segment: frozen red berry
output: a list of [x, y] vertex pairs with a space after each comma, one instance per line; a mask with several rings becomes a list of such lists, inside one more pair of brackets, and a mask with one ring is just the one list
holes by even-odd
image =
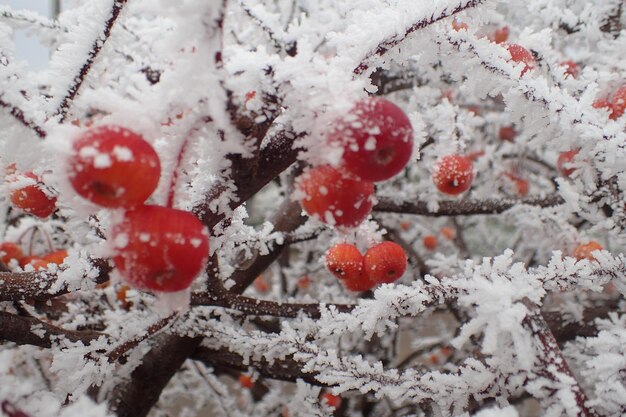
[[361, 223], [369, 214], [372, 208], [374, 188], [372, 183], [350, 175], [330, 166], [320, 166], [307, 171], [296, 180], [296, 186], [301, 194], [300, 203], [303, 208], [310, 216], [314, 216], [325, 223], [338, 226], [354, 227]]
[[371, 281], [378, 284], [383, 283], [390, 283], [395, 281], [403, 275], [407, 267], [407, 257], [403, 247], [393, 242], [387, 241], [378, 244], [372, 247], [365, 253], [364, 260], [364, 264], [365, 272]]
[[123, 220], [112, 228], [112, 245], [115, 252], [114, 261], [116, 267], [127, 283], [137, 289], [162, 292], [175, 292], [189, 287], [196, 276], [202, 272], [207, 263], [209, 246], [208, 233], [203, 224], [192, 214], [185, 211], [159, 206], [145, 205], [126, 212]]
[[348, 114], [335, 122], [328, 134], [329, 143], [343, 147], [343, 164], [346, 170], [365, 180], [374, 182], [388, 179], [399, 173], [406, 165], [410, 159], [413, 147], [413, 131], [410, 121], [402, 109], [386, 99], [375, 97], [371, 97], [359, 100]]
[[117, 126], [101, 126], [84, 131], [73, 143], [73, 150], [68, 162], [68, 173], [70, 182], [78, 194], [94, 203], [104, 207], [130, 207], [144, 203], [157, 187], [161, 171], [159, 158], [153, 147], [141, 136], [131, 130]]
[[11, 192], [11, 202], [13, 206], [21, 209], [28, 213], [41, 218], [47, 217], [55, 211], [56, 207], [56, 201], [57, 199], [36, 174], [30, 171], [22, 174], [17, 174], [11, 175], [8, 179]]
[[448, 155], [439, 158], [435, 165], [432, 177], [435, 185], [442, 193], [453, 195], [457, 195], [467, 191], [470, 187], [474, 178], [473, 165], [469, 158], [459, 155]]

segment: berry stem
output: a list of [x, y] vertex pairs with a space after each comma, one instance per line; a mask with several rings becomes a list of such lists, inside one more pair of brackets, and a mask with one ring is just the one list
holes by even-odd
[[173, 208], [174, 199], [175, 195], [176, 184], [179, 176], [179, 172], [189, 139], [187, 136], [183, 142], [180, 149], [178, 153], [176, 162], [171, 178], [169, 187], [166, 207]]

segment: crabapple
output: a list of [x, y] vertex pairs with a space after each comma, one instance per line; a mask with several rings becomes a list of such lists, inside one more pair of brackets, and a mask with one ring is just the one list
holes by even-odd
[[505, 43], [508, 39], [510, 31], [508, 26], [504, 26], [504, 27], [496, 29], [493, 33], [488, 36], [489, 40], [498, 44]]
[[189, 287], [194, 279], [203, 269], [207, 263], [209, 246], [208, 234], [203, 224], [191, 213], [171, 208], [149, 205], [143, 205], [127, 211], [123, 220], [112, 228], [112, 240], [115, 253], [113, 258], [115, 265], [120, 273], [130, 285], [138, 289], [163, 292], [175, 292]]
[[435, 185], [442, 193], [453, 195], [457, 195], [467, 191], [470, 187], [474, 178], [473, 165], [470, 159], [464, 156], [458, 155], [449, 155], [439, 158], [435, 164], [432, 177]]
[[626, 84], [617, 89], [613, 94], [611, 98], [611, 103], [610, 101], [612, 111], [610, 115], [610, 119], [615, 120], [622, 116], [626, 110]]
[[529, 189], [529, 184], [527, 180], [514, 173], [510, 172], [505, 172], [504, 175], [509, 178], [514, 185], [516, 192], [520, 197], [524, 197], [528, 195]]
[[241, 374], [238, 379], [239, 384], [244, 388], [249, 389], [253, 387], [254, 386], [254, 382], [251, 376], [246, 374]]
[[328, 392], [326, 392], [321, 395], [321, 401], [326, 403], [329, 407], [336, 409], [340, 407], [342, 401], [340, 397]]
[[444, 226], [445, 227], [441, 227], [440, 232], [445, 238], [449, 240], [453, 240], [455, 237], [456, 233], [454, 229], [450, 227]]
[[48, 264], [45, 260], [40, 257], [36, 256], [24, 256], [18, 260], [19, 263], [22, 268], [26, 268], [27, 265], [30, 265], [36, 270], [46, 269]]
[[406, 269], [407, 265], [407, 257], [403, 248], [394, 242], [386, 241], [369, 248], [364, 257], [364, 264], [365, 272], [371, 281], [375, 283], [390, 283], [395, 281], [402, 276]]
[[430, 250], [432, 250], [436, 249], [437, 245], [437, 237], [433, 235], [428, 235], [423, 238], [423, 243], [426, 248]]
[[0, 259], [4, 264], [8, 264], [13, 259], [20, 259], [24, 256], [21, 248], [18, 244], [11, 242], [4, 242], [0, 244], [0, 251], [1, 255]]
[[[23, 174], [12, 175], [8, 181], [19, 188], [13, 188], [11, 192], [11, 199], [12, 205], [23, 210], [28, 213], [41, 218], [48, 217], [56, 209], [56, 197], [51, 195], [37, 175], [30, 171]], [[25, 182], [23, 187], [21, 182]]]
[[513, 142], [516, 136], [516, 132], [513, 126], [509, 125], [507, 126], [502, 126], [500, 127], [498, 136], [500, 140], [506, 141]]
[[96, 204], [105, 207], [113, 208], [118, 207], [129, 207], [141, 204], [151, 195], [158, 185], [161, 170], [159, 157], [152, 146], [139, 135], [128, 129], [118, 126], [105, 125], [87, 130], [74, 141], [72, 153], [68, 161], [68, 172], [70, 182], [78, 194]]
[[576, 169], [575, 167], [568, 167], [573, 161], [578, 153], [578, 149], [574, 149], [560, 153], [557, 160], [557, 168], [561, 175], [565, 177], [569, 177]]
[[510, 44], [507, 48], [511, 56], [511, 60], [517, 63], [523, 63], [524, 67], [520, 75], [521, 77], [529, 70], [533, 69], [535, 61], [533, 55], [525, 48], [520, 45], [516, 44]]
[[406, 165], [410, 159], [413, 147], [413, 132], [411, 124], [405, 113], [397, 106], [386, 99], [375, 97], [370, 97], [358, 101], [352, 109], [349, 114], [335, 122], [328, 134], [329, 143], [341, 146], [343, 150], [343, 165], [346, 170], [367, 181], [373, 182], [387, 180], [401, 171]]
[[466, 30], [468, 29], [468, 25], [466, 23], [458, 21], [459, 20], [455, 19], [452, 22], [452, 26], [455, 31]]
[[576, 259], [580, 260], [585, 259], [592, 260], [596, 260], [592, 253], [597, 250], [604, 250], [603, 246], [599, 242], [592, 240], [587, 243], [579, 245], [574, 251], [573, 255]]
[[68, 254], [67, 250], [57, 250], [59, 251], [54, 251], [47, 254], [42, 257], [42, 259], [48, 263], [52, 263], [57, 265], [61, 265], [64, 261]]
[[310, 169], [296, 179], [296, 187], [303, 195], [299, 203], [310, 216], [315, 216], [326, 223], [338, 226], [354, 227], [361, 223], [369, 214], [372, 208], [374, 188], [372, 183], [350, 175], [327, 165]]
[[353, 291], [363, 291], [371, 289], [373, 283], [364, 273], [364, 257], [354, 245], [346, 243], [340, 243], [330, 248], [325, 255], [325, 261], [327, 269], [340, 280], [349, 289]]

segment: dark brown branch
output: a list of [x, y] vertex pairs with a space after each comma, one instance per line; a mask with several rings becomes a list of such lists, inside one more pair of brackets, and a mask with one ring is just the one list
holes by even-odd
[[[56, 284], [57, 276], [55, 274], [42, 271], [40, 272], [0, 272], [0, 301], [12, 301], [28, 299], [34, 299], [40, 301], [51, 299], [69, 292], [66, 285], [50, 293], [51, 288]], [[97, 284], [103, 283], [109, 280], [109, 274], [112, 268], [106, 259], [91, 259], [92, 265], [98, 269], [99, 273], [94, 282]]]
[[379, 43], [377, 47], [372, 51], [369, 52], [361, 62], [353, 71], [355, 75], [362, 75], [370, 66], [370, 61], [375, 57], [380, 57], [399, 44], [406, 39], [409, 35], [418, 30], [422, 29], [439, 21], [454, 15], [462, 11], [476, 6], [483, 2], [483, 0], [470, 0], [450, 11], [446, 10], [440, 14], [417, 22], [405, 29], [404, 33], [398, 34]]
[[202, 338], [185, 338], [164, 334], [156, 335], [151, 351], [144, 356], [140, 365], [132, 373], [128, 381], [116, 386], [111, 394], [109, 403], [118, 417], [138, 417], [147, 415], [157, 401], [161, 393], [173, 375], [177, 372], [188, 357], [194, 352], [201, 342]]
[[310, 384], [320, 386], [326, 386], [315, 379], [317, 372], [307, 373], [302, 370], [303, 364], [293, 359], [293, 355], [289, 355], [283, 359], [277, 360], [270, 364], [265, 360], [252, 360], [245, 362], [243, 357], [236, 353], [231, 352], [226, 349], [212, 349], [205, 347], [200, 347], [192, 353], [191, 359], [197, 360], [218, 370], [235, 370], [244, 372], [249, 370], [249, 368], [254, 368], [262, 377], [284, 381], [294, 382], [298, 379], [302, 379]]
[[79, 90], [86, 78], [100, 52], [109, 38], [113, 27], [127, 1], [128, 0], [114, 0], [112, 8], [109, 17], [105, 23], [102, 33], [94, 42], [88, 54], [85, 62], [77, 74], [73, 79], [71, 84], [56, 111], [55, 115], [60, 116], [59, 121], [61, 123], [65, 120], [71, 103], [77, 95]]
[[10, 341], [20, 345], [32, 345], [47, 348], [52, 347], [54, 340], [65, 338], [73, 342], [81, 341], [86, 344], [102, 335], [103, 334], [93, 331], [81, 331], [67, 330], [50, 324], [33, 317], [24, 317], [4, 312], [0, 312], [0, 339]]
[[540, 352], [539, 359], [541, 366], [536, 371], [539, 375], [555, 382], [557, 386], [561, 387], [565, 384], [561, 375], [565, 375], [574, 381], [569, 388], [575, 399], [578, 410], [576, 414], [579, 417], [597, 417], [597, 413], [586, 405], [587, 397], [576, 379], [560, 349], [555, 338], [542, 314], [540, 310], [529, 301], [524, 302], [530, 312], [522, 323], [532, 334], [538, 343]]
[[511, 208], [522, 205], [528, 205], [540, 207], [550, 207], [560, 205], [564, 203], [563, 199], [559, 195], [556, 194], [545, 197], [541, 196], [522, 199], [496, 199], [474, 200], [446, 200], [438, 202], [438, 209], [433, 211], [428, 208], [429, 203], [425, 201], [410, 200], [406, 200], [398, 202], [389, 198], [381, 197], [373, 209], [374, 211], [421, 215], [434, 217], [468, 215], [491, 214], [497, 214], [502, 213]]
[[12, 116], [24, 126], [31, 130], [41, 139], [46, 138], [47, 134], [44, 129], [32, 121], [27, 119], [23, 111], [17, 107], [8, 103], [0, 98], [0, 107], [7, 109]]
[[126, 342], [119, 346], [109, 353], [108, 360], [111, 364], [115, 362], [143, 341], [154, 335], [172, 323], [178, 316], [176, 313], [160, 320], [147, 328], [144, 334]]

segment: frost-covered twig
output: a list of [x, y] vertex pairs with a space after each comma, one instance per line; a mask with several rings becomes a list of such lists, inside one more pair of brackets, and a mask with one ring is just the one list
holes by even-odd
[[24, 113], [21, 109], [16, 106], [6, 102], [0, 97], [0, 107], [7, 109], [12, 116], [21, 124], [34, 132], [41, 139], [45, 138], [47, 134], [45, 130], [34, 122], [30, 120], [28, 120]]
[[[559, 402], [568, 416], [587, 417], [598, 417], [597, 413], [586, 405], [587, 397], [571, 370], [560, 349], [555, 338], [538, 308], [527, 302], [525, 302], [530, 311], [522, 323], [530, 330], [539, 346], [539, 359], [541, 366], [536, 371], [540, 376], [549, 379], [555, 385], [548, 388], [557, 390], [557, 394], [552, 396], [554, 401]], [[537, 388], [530, 388], [534, 391]]]
[[[69, 292], [67, 283], [62, 279], [62, 270], [57, 272], [40, 271], [38, 272], [0, 272], [0, 301], [14, 301], [27, 299], [46, 300], [60, 296]], [[109, 280], [109, 274], [112, 268], [107, 260], [99, 259], [89, 259], [90, 265], [83, 273], [84, 278], [92, 277], [93, 272], [97, 270], [97, 274], [93, 279], [93, 284], [100, 284]]]
[[8, 6], [0, 6], [0, 19], [12, 22], [22, 27], [31, 28], [35, 26], [45, 29], [57, 31], [63, 29], [57, 21], [46, 18], [37, 13], [24, 10], [14, 10]]
[[96, 59], [109, 37], [112, 29], [127, 1], [128, 0], [114, 0], [109, 17], [105, 23], [101, 35], [94, 41], [83, 65], [78, 71], [77, 75], [73, 79], [71, 85], [67, 87], [67, 92], [61, 101], [54, 115], [59, 117], [59, 122], [63, 122], [67, 116], [71, 103], [74, 99], [92, 67]]
[[49, 348], [53, 345], [55, 341], [65, 338], [73, 342], [80, 341], [86, 343], [103, 335], [99, 332], [87, 330], [79, 331], [64, 329], [33, 317], [24, 317], [5, 312], [0, 311], [0, 340], [7, 340], [15, 343], [19, 345], [32, 345], [42, 347]]
[[370, 66], [373, 58], [382, 56], [390, 50], [399, 44], [411, 34], [416, 31], [422, 29], [439, 21], [454, 15], [464, 10], [475, 7], [485, 0], [464, 0], [457, 6], [451, 10], [445, 9], [437, 15], [433, 15], [428, 18], [418, 21], [404, 29], [403, 33], [396, 34], [396, 35], [379, 43], [375, 49], [367, 53], [365, 57], [357, 67], [353, 71], [355, 75], [363, 74]]
[[400, 201], [395, 200], [391, 198], [379, 197], [377, 202], [373, 209], [374, 211], [399, 213], [438, 217], [445, 216], [473, 215], [486, 214], [499, 214], [511, 208], [523, 205], [529, 205], [541, 207], [549, 207], [561, 205], [565, 201], [558, 195], [554, 194], [547, 196], [539, 196], [520, 199], [492, 199], [478, 200], [466, 199], [457, 201], [449, 200], [438, 201], [436, 208], [428, 202], [411, 199]]

